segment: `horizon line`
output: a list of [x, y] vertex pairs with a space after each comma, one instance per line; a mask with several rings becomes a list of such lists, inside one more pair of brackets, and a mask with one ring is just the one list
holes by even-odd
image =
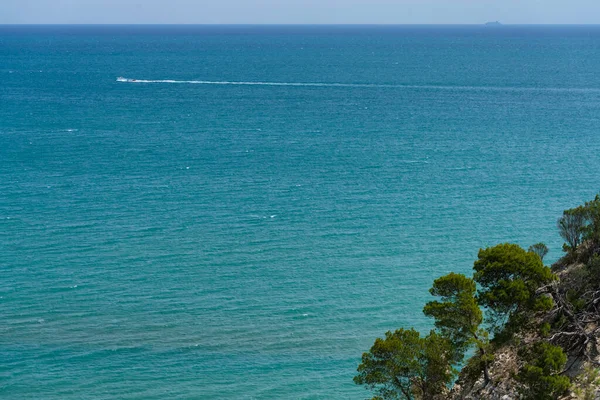
[[[42, 23], [29, 23], [25, 22], [19, 23], [0, 23], [0, 26], [481, 26], [486, 27], [490, 22], [494, 23], [499, 21], [490, 21], [481, 23], [165, 23], [161, 22], [157, 23], [138, 23], [134, 22], [130, 23], [62, 23], [58, 22]], [[493, 26], [493, 28], [500, 28], [506, 26], [600, 26], [600, 23], [501, 23], [497, 26]]]

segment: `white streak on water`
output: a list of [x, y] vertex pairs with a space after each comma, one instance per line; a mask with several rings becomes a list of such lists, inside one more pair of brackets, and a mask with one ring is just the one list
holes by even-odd
[[215, 81], [193, 80], [154, 80], [136, 79], [119, 77], [116, 82], [128, 83], [151, 84], [186, 84], [209, 85], [250, 86], [275, 86], [298, 87], [328, 87], [351, 88], [379, 88], [402, 89], [442, 90], [455, 91], [482, 91], [527, 92], [563, 92], [586, 93], [600, 93], [600, 88], [555, 87], [512, 87], [490, 86], [462, 86], [440, 85], [418, 85], [384, 84], [350, 83], [325, 83], [303, 82], [275, 82], [253, 81]]

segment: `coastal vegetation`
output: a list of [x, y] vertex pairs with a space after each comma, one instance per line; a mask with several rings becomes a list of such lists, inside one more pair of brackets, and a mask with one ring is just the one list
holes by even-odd
[[594, 399], [598, 382], [598, 337], [600, 333], [600, 195], [593, 200], [563, 212], [557, 223], [559, 233], [565, 241], [563, 248], [565, 255], [551, 267], [544, 265], [543, 260], [549, 250], [544, 243], [537, 243], [525, 250], [517, 244], [504, 243], [480, 250], [474, 264], [472, 277], [452, 272], [435, 280], [430, 290], [435, 299], [426, 304], [422, 312], [432, 319], [435, 327], [425, 338], [413, 329], [402, 329], [386, 333], [385, 338], [376, 340], [372, 348], [363, 355], [354, 382], [375, 392], [374, 400], [497, 399], [550, 400], [564, 398]]

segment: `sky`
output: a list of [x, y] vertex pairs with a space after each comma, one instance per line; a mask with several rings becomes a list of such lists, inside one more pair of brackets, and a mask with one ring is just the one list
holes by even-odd
[[600, 22], [600, 0], [0, 0], [0, 24], [72, 24], [114, 23], [225, 24], [474, 24], [497, 20], [509, 24], [594, 24]]

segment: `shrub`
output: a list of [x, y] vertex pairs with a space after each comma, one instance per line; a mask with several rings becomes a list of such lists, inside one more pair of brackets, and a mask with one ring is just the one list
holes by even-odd
[[566, 393], [569, 388], [571, 383], [569, 378], [560, 374], [566, 363], [567, 357], [561, 348], [544, 342], [538, 342], [531, 348], [526, 351], [524, 356], [527, 362], [520, 370], [516, 378], [523, 386], [520, 390], [524, 399], [529, 400], [553, 400]]

